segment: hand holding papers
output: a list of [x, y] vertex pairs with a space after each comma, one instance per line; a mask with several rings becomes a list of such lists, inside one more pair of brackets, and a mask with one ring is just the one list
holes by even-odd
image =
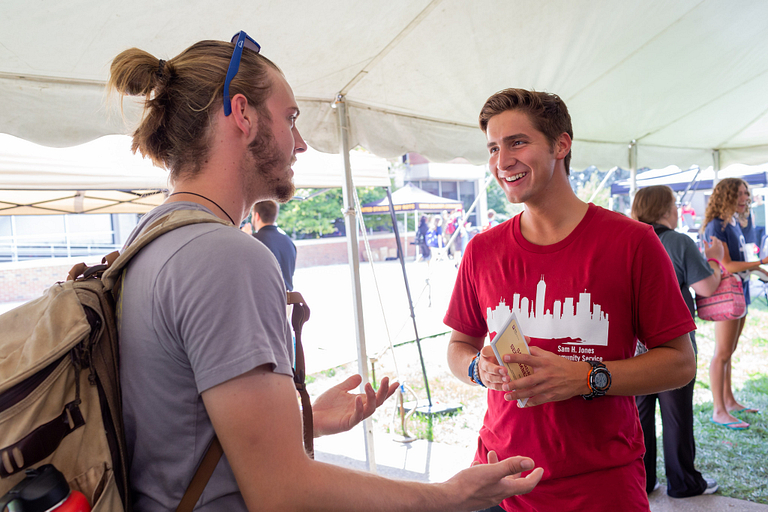
[[[507, 354], [530, 354], [530, 351], [515, 315], [512, 313], [505, 323], [497, 333], [491, 342], [491, 346], [499, 363], [507, 368], [510, 378], [514, 380], [527, 376], [532, 375], [533, 371], [530, 367], [524, 364], [516, 363], [507, 363], [503, 361], [503, 356]], [[518, 399], [518, 407], [525, 407], [528, 398]]]

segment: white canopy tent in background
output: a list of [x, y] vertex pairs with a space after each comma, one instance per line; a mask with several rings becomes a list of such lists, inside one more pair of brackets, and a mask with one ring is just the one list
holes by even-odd
[[[715, 178], [713, 166], [701, 170], [694, 168], [683, 171], [675, 166], [669, 166], [663, 169], [650, 170], [637, 175], [637, 188], [641, 188], [665, 184], [677, 192], [705, 190], [711, 190], [714, 186]], [[735, 164], [721, 170], [718, 174], [718, 179], [730, 177], [739, 177], [745, 180], [750, 186], [762, 187], [768, 184], [768, 163], [755, 166], [748, 166], [741, 164]], [[629, 180], [615, 181], [611, 186], [611, 195], [624, 194], [629, 192], [630, 185]]]
[[[30, 215], [72, 213], [145, 213], [165, 199], [164, 190], [168, 189], [168, 172], [152, 165], [151, 161], [130, 152], [131, 137], [120, 135], [110, 135], [75, 147], [63, 148], [44, 147], [9, 135], [0, 134], [0, 215]], [[294, 165], [294, 181], [298, 188], [340, 188], [344, 180], [344, 167], [341, 155], [322, 153], [309, 148]], [[355, 183], [359, 186], [389, 186], [388, 161], [367, 153], [356, 151], [350, 155]]]
[[484, 140], [477, 127], [478, 111], [489, 94], [512, 85], [557, 93], [568, 103], [574, 125], [573, 167], [630, 168], [628, 145], [636, 140], [638, 167], [662, 168], [673, 163], [681, 168], [712, 165], [712, 151], [718, 149], [722, 168], [732, 163], [758, 164], [768, 161], [768, 3], [761, 0], [603, 0], [543, 1], [504, 0], [469, 2], [462, 0], [344, 0], [275, 2], [218, 0], [152, 2], [148, 0], [69, 1], [41, 3], [5, 2], [0, 7], [0, 131], [52, 146], [75, 145], [105, 134], [125, 132], [119, 114], [106, 110], [104, 86], [112, 57], [133, 45], [167, 60], [199, 39], [226, 39], [242, 28], [263, 45], [263, 53], [280, 66], [293, 87], [303, 113], [298, 124], [308, 142], [319, 151], [339, 152], [340, 142], [339, 118], [331, 106], [340, 93], [346, 99], [350, 147], [360, 144], [379, 156], [389, 158], [414, 150], [437, 162], [463, 156], [475, 164], [485, 161]]
[[[360, 356], [365, 355], [360, 302], [352, 178], [347, 157], [350, 148], [360, 144], [378, 156], [392, 158], [413, 150], [437, 162], [462, 157], [477, 164], [486, 160], [485, 141], [477, 126], [477, 115], [487, 96], [509, 86], [559, 93], [569, 106], [575, 133], [572, 168], [660, 168], [673, 164], [687, 170], [691, 165], [724, 167], [732, 163], [756, 164], [768, 162], [768, 4], [762, 0], [539, 0], [492, 0], [471, 2], [464, 0], [295, 0], [288, 2], [209, 0], [124, 1], [118, 0], [5, 3], [0, 4], [0, 131], [47, 145], [68, 147], [106, 134], [126, 132], [118, 115], [104, 109], [104, 87], [111, 59], [122, 50], [135, 46], [167, 60], [199, 39], [227, 40], [242, 28], [262, 44], [263, 53], [281, 67], [294, 90], [302, 112], [298, 125], [308, 143], [320, 151], [343, 153], [347, 171], [344, 192]], [[367, 374], [364, 357], [360, 357], [363, 375]]]

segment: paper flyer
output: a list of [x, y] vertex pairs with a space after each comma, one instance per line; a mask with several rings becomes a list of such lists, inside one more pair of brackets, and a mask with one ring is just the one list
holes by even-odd
[[[533, 370], [528, 366], [524, 364], [514, 363], [507, 363], [503, 361], [503, 356], [507, 354], [530, 354], [530, 350], [514, 313], [511, 313], [509, 317], [503, 326], [497, 333], [491, 342], [491, 346], [499, 363], [507, 368], [512, 379], [518, 379], [532, 374]], [[525, 407], [528, 398], [518, 399], [518, 407]]]

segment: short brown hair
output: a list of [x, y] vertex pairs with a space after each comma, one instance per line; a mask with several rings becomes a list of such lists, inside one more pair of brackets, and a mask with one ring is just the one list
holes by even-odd
[[[558, 139], [562, 133], [567, 133], [573, 140], [573, 133], [571, 120], [567, 107], [561, 98], [554, 94], [513, 88], [509, 88], [496, 93], [487, 100], [481, 110], [479, 117], [479, 126], [485, 134], [489, 120], [495, 116], [509, 110], [519, 110], [527, 114], [535, 128], [545, 135], [553, 150]], [[571, 150], [564, 158], [566, 174], [570, 175]]]
[[[147, 52], [136, 48], [125, 50], [116, 57], [111, 64], [108, 88], [118, 93], [122, 99], [126, 96], [144, 96], [144, 111], [140, 124], [133, 134], [132, 150], [152, 159], [155, 165], [169, 169], [172, 181], [182, 175], [194, 176], [207, 156], [210, 146], [210, 124], [218, 110], [222, 108], [223, 86], [235, 44], [221, 41], [200, 41], [166, 62], [158, 59]], [[243, 94], [251, 105], [263, 115], [267, 112], [264, 104], [272, 89], [268, 69], [280, 70], [276, 65], [256, 52], [243, 50], [239, 71], [230, 84], [230, 95]]]
[[676, 198], [672, 189], [665, 185], [659, 185], [642, 188], [636, 192], [631, 208], [631, 218], [647, 224], [655, 224], [668, 213], [675, 202]]
[[253, 212], [258, 213], [259, 216], [262, 222], [266, 224], [274, 224], [277, 219], [279, 211], [279, 207], [278, 203], [272, 200], [266, 200], [255, 203], [253, 207]]

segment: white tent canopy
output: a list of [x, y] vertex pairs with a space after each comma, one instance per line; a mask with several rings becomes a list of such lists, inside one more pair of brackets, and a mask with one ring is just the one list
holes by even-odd
[[[163, 190], [168, 188], [168, 171], [153, 166], [150, 160], [130, 152], [130, 137], [119, 135], [106, 136], [78, 146], [66, 148], [53, 148], [41, 146], [9, 135], [0, 134], [0, 215], [79, 213], [144, 213], [164, 200]], [[294, 181], [298, 188], [340, 188], [344, 180], [344, 168], [341, 155], [321, 153], [310, 148], [294, 165]], [[371, 154], [357, 151], [351, 154], [353, 178], [358, 186], [389, 186], [388, 162]]]
[[339, 152], [338, 118], [331, 105], [338, 94], [346, 95], [351, 147], [360, 144], [381, 157], [393, 157], [414, 150], [438, 162], [461, 156], [477, 164], [486, 160], [483, 136], [477, 128], [478, 111], [489, 94], [506, 87], [534, 88], [559, 94], [569, 105], [575, 132], [573, 168], [629, 166], [628, 143], [638, 141], [638, 167], [712, 165], [712, 151], [719, 148], [721, 166], [736, 162], [751, 164], [768, 162], [768, 2], [757, 0], [625, 0], [521, 1], [416, 0], [249, 2], [231, 1], [166, 2], [105, 0], [100, 2], [4, 2], [0, 8], [0, 131], [55, 147], [78, 144], [105, 134], [126, 132], [118, 114], [107, 115], [104, 88], [110, 61], [119, 52], [134, 45], [167, 60], [199, 39], [226, 39], [242, 28], [263, 45], [263, 53], [281, 66], [303, 109], [298, 125], [310, 144], [321, 151]]
[[[675, 166], [669, 166], [663, 169], [650, 170], [637, 175], [637, 185], [638, 189], [651, 186], [666, 185], [676, 192], [704, 190], [711, 190], [715, 183], [715, 175], [713, 167], [700, 170], [695, 168], [682, 170]], [[718, 172], [718, 179], [733, 177], [739, 177], [743, 179], [752, 187], [762, 187], [768, 184], [768, 163], [757, 166], [748, 166], [741, 164], [734, 164]], [[628, 194], [630, 187], [630, 180], [616, 181], [611, 186], [611, 195]]]

